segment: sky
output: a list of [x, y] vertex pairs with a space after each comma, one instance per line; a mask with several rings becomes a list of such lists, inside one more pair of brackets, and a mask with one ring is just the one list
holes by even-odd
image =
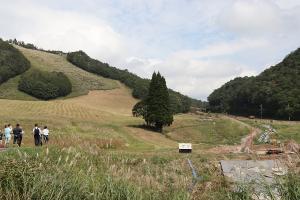
[[210, 93], [226, 82], [238, 76], [250, 76], [259, 74], [265, 69], [279, 62], [289, 53], [300, 47], [300, 0], [150, 0], [39, 0], [0, 0], [0, 37], [4, 39], [16, 38], [45, 49], [68, 51], [83, 50], [92, 57], [116, 67], [128, 70], [144, 78], [151, 78], [153, 71], [159, 71], [166, 79], [168, 87], [197, 99], [205, 100]]

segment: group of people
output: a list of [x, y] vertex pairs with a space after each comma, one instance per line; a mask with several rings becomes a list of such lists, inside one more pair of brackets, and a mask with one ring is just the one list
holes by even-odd
[[[13, 135], [13, 144], [17, 144], [19, 147], [21, 146], [24, 133], [25, 133], [20, 125], [21, 124], [16, 124], [15, 129], [14, 127], [13, 129], [11, 124], [8, 124], [4, 126], [4, 131], [0, 130], [0, 144], [4, 143], [3, 142], [4, 137], [5, 139], [5, 146], [8, 147], [10, 143], [12, 135]], [[38, 125], [39, 124], [35, 124], [35, 126], [33, 129], [32, 134], [33, 132], [35, 146], [42, 146], [43, 142], [46, 144], [48, 143], [49, 139], [49, 131], [47, 126], [43, 126], [45, 127], [41, 130]]]

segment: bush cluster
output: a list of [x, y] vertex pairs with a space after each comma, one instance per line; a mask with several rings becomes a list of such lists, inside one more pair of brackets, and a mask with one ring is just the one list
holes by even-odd
[[0, 84], [10, 79], [11, 78], [23, 73], [24, 72], [30, 68], [30, 63], [18, 50], [8, 43], [3, 41], [4, 40], [0, 39]]
[[72, 92], [72, 85], [70, 81], [66, 75], [61, 72], [48, 72], [36, 70], [33, 70], [29, 72], [22, 75], [19, 83], [18, 88], [19, 90], [24, 92], [37, 98], [45, 100], [54, 99], [58, 97], [65, 96]]

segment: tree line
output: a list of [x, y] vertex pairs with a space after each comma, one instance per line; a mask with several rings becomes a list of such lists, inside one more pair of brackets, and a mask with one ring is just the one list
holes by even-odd
[[208, 97], [209, 105], [209, 109], [214, 112], [222, 112], [231, 114], [248, 116], [250, 115], [261, 116], [267, 118], [283, 119], [300, 120], [300, 48], [291, 53], [280, 63], [267, 69], [257, 76], [250, 77], [236, 78], [226, 83], [218, 89], [217, 89]]
[[24, 55], [11, 45], [1, 39], [0, 40], [0, 84], [20, 74], [21, 74], [30, 68], [30, 62], [26, 59]]
[[[89, 72], [97, 74], [110, 79], [118, 80], [123, 83], [127, 86], [132, 89], [132, 93], [133, 97], [140, 99], [145, 99], [147, 96], [150, 83], [150, 79], [144, 79], [130, 72], [126, 69], [123, 70], [113, 67], [106, 63], [104, 63], [95, 59], [90, 58], [85, 52], [81, 51], [72, 52], [67, 54], [67, 60], [76, 66], [85, 70]], [[186, 96], [172, 90], [168, 89], [170, 97], [171, 112], [176, 113], [184, 113], [189, 111], [192, 104], [199, 104], [200, 101], [192, 99]]]
[[7, 43], [14, 44], [20, 46], [24, 48], [35, 50], [41, 51], [49, 53], [61, 55], [66, 54], [65, 52], [57, 50], [46, 50], [42, 48], [40, 48], [31, 43], [27, 43], [23, 41], [20, 41], [16, 39], [10, 39], [6, 41], [9, 42]]

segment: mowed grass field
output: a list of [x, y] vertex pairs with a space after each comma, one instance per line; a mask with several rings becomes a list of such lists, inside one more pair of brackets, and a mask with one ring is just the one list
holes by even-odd
[[120, 84], [118, 89], [92, 91], [83, 96], [72, 98], [49, 101], [28, 101], [0, 99], [0, 105], [2, 109], [0, 113], [0, 120], [3, 125], [9, 123], [13, 124], [20, 123], [25, 130], [24, 141], [24, 146], [33, 146], [33, 140], [31, 131], [35, 122], [41, 125], [46, 125], [50, 128], [53, 144], [66, 147], [80, 145], [83, 143], [88, 143], [92, 145], [97, 145], [101, 148], [109, 148], [127, 150], [139, 150], [143, 151], [164, 150], [177, 151], [177, 142], [190, 142], [194, 144], [204, 144], [200, 147], [214, 146], [220, 144], [229, 144], [238, 143], [242, 137], [248, 134], [249, 128], [237, 122], [221, 117], [211, 117], [211, 120], [205, 120], [201, 117], [197, 115], [185, 114], [175, 116], [174, 124], [166, 128], [163, 134], [158, 133], [138, 127], [144, 123], [142, 119], [133, 117], [132, 118], [131, 109], [137, 100], [131, 97], [131, 90]]
[[[16, 48], [20, 50], [31, 63], [31, 67], [28, 71], [32, 70], [37, 69], [45, 71], [53, 71], [62, 72], [67, 75], [70, 80], [72, 84], [72, 93], [64, 98], [74, 97], [87, 94], [91, 90], [108, 90], [120, 87], [119, 86], [118, 82], [113, 80], [104, 78], [85, 71], [73, 65], [66, 60], [65, 56], [62, 56], [45, 52], [34, 50], [28, 49], [15, 45]], [[28, 95], [18, 90], [18, 82], [21, 76], [18, 76], [0, 85], [0, 98], [10, 99], [29, 100], [36, 100], [35, 98]]]
[[13, 124], [20, 123], [25, 130], [24, 141], [24, 146], [33, 146], [33, 139], [31, 133], [32, 128], [35, 123], [42, 125], [47, 125], [52, 133], [51, 138], [55, 145], [68, 146], [73, 146], [80, 145], [84, 143], [89, 143], [92, 145], [98, 145], [106, 148], [108, 144], [110, 148], [125, 149], [150, 149], [176, 147], [176, 143], [160, 134], [142, 129], [132, 127], [136, 124], [143, 124], [142, 120], [131, 116], [131, 108], [138, 101], [131, 97], [131, 90], [120, 84], [118, 89], [110, 90], [89, 91], [88, 95], [72, 98], [49, 101], [28, 101], [0, 99], [0, 106], [2, 110], [0, 113], [0, 120], [3, 125], [9, 123]]

